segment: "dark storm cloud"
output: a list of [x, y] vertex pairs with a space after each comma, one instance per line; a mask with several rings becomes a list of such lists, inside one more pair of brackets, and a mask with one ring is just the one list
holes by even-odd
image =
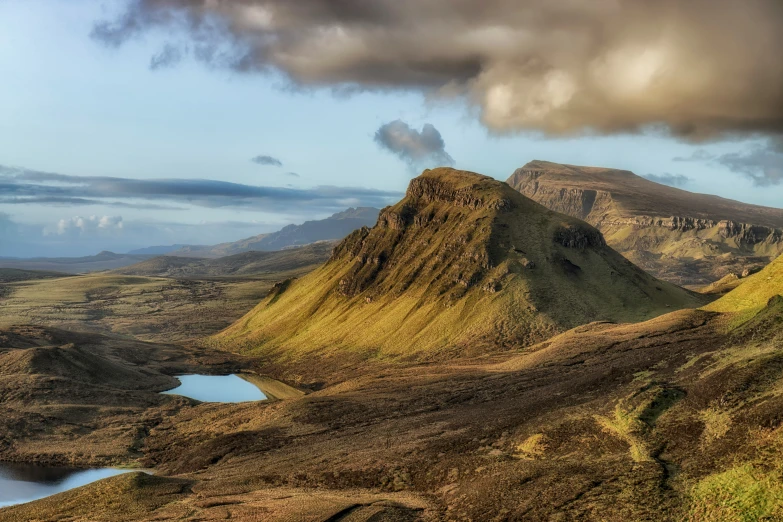
[[306, 189], [258, 186], [204, 179], [139, 179], [93, 176], [76, 176], [0, 166], [0, 203], [8, 202], [13, 204], [50, 202], [82, 204], [84, 200], [110, 205], [116, 204], [113, 200], [133, 200], [118, 203], [125, 206], [135, 205], [158, 205], [157, 200], [212, 208], [227, 207], [251, 209], [262, 211], [290, 211], [293, 206], [307, 203], [312, 210], [343, 208], [346, 200], [359, 201], [366, 206], [384, 206], [402, 195], [396, 192], [352, 187], [323, 186]]
[[183, 60], [183, 50], [173, 44], [167, 43], [160, 52], [151, 57], [149, 67], [152, 70], [157, 70], [174, 66]]
[[400, 119], [383, 125], [376, 131], [374, 139], [380, 146], [396, 155], [409, 164], [413, 168], [453, 165], [455, 160], [445, 151], [445, 143], [439, 131], [432, 125], [428, 123], [424, 125], [421, 131], [412, 128]]
[[182, 34], [197, 60], [244, 73], [281, 71], [299, 85], [328, 86], [347, 91], [359, 89], [419, 89], [436, 96], [460, 96], [479, 108], [484, 124], [495, 131], [538, 130], [554, 134], [585, 132], [615, 133], [662, 125], [678, 135], [696, 139], [724, 134], [783, 133], [783, 63], [777, 51], [783, 47], [783, 3], [779, 0], [604, 0], [555, 2], [550, 0], [349, 0], [128, 0], [120, 17], [96, 24], [92, 37], [114, 47], [157, 27]]
[[278, 159], [274, 157], [267, 155], [258, 155], [251, 159], [252, 162], [258, 164], [258, 165], [282, 167], [283, 166], [282, 162]]
[[676, 187], [680, 187], [689, 183], [691, 179], [686, 176], [679, 174], [663, 173], [665, 174], [649, 174], [642, 176], [651, 181], [661, 184]]

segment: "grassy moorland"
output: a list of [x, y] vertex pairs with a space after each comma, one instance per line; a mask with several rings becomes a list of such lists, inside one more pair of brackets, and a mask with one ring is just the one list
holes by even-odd
[[158, 257], [110, 272], [65, 277], [61, 274], [4, 270], [9, 277], [0, 280], [0, 327], [25, 324], [53, 326], [72, 330], [122, 334], [149, 341], [169, 342], [200, 338], [215, 333], [233, 323], [266, 296], [276, 282], [306, 274], [327, 259], [333, 247], [332, 243], [322, 242], [314, 245], [277, 252], [250, 252], [220, 259], [208, 260], [171, 257]]
[[69, 274], [58, 272], [31, 270], [8, 268], [0, 268], [0, 284], [5, 283], [42, 279], [61, 278], [70, 276]]
[[[543, 343], [495, 356], [425, 364], [391, 361], [334, 370], [313, 358], [256, 369], [296, 377], [305, 395], [277, 402], [228, 405], [175, 403], [154, 394], [158, 382], [139, 381], [135, 401], [148, 397], [126, 426], [117, 416], [111, 430], [100, 427], [58, 438], [58, 452], [107, 454], [126, 462], [157, 469], [155, 478], [139, 474], [117, 477], [37, 502], [0, 511], [0, 521], [66, 516], [73, 520], [205, 519], [337, 520], [349, 513], [353, 520], [683, 520], [696, 521], [777, 520], [782, 516], [783, 432], [779, 413], [783, 407], [782, 298], [727, 330], [727, 315], [685, 309], [639, 324], [595, 323], [570, 330]], [[59, 379], [73, 395], [67, 402], [82, 404], [98, 389], [113, 404], [108, 391], [121, 388], [123, 381], [98, 375], [99, 383], [65, 375]], [[28, 372], [47, 382], [54, 369], [1, 364], [3, 380], [24, 391]], [[41, 440], [35, 429], [14, 433], [15, 445], [32, 455]], [[260, 365], [249, 359], [238, 359], [230, 364]], [[66, 338], [78, 349], [87, 342]], [[57, 426], [59, 414], [42, 425]], [[105, 447], [110, 436], [117, 442]]]
[[72, 330], [122, 334], [144, 340], [170, 342], [198, 338], [214, 333], [229, 325], [257, 304], [280, 277], [299, 275], [298, 271], [245, 280], [205, 281], [98, 274], [0, 284], [0, 327], [27, 324], [51, 326]]

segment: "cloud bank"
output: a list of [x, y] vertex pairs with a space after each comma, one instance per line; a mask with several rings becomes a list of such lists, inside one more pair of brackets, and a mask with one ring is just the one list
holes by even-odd
[[674, 161], [689, 162], [703, 162], [721, 166], [726, 168], [749, 179], [755, 186], [762, 187], [776, 186], [783, 184], [783, 139], [770, 139], [764, 143], [755, 145], [745, 151], [722, 154], [712, 154], [702, 149], [696, 150], [691, 156], [674, 158]]
[[159, 202], [168, 202], [184, 205], [212, 208], [237, 208], [267, 212], [289, 212], [300, 205], [306, 205], [309, 212], [344, 209], [343, 201], [350, 200], [360, 202], [362, 206], [383, 207], [402, 196], [399, 192], [353, 187], [320, 186], [306, 189], [249, 185], [208, 179], [140, 179], [92, 176], [77, 176], [0, 166], [0, 204], [38, 204], [46, 202], [67, 206], [95, 205], [122, 206], [133, 208], [166, 208]]
[[445, 151], [445, 143], [439, 131], [432, 125], [428, 123], [424, 125], [421, 131], [417, 131], [401, 120], [397, 120], [383, 125], [376, 131], [374, 140], [383, 148], [395, 154], [408, 164], [412, 170], [425, 167], [453, 165], [455, 160]]
[[298, 85], [356, 89], [416, 89], [433, 96], [460, 96], [479, 109], [483, 123], [496, 132], [535, 130], [553, 134], [627, 132], [660, 125], [679, 136], [695, 139], [738, 133], [783, 133], [783, 63], [777, 51], [783, 47], [783, 3], [778, 0], [603, 0], [554, 2], [550, 0], [347, 0], [126, 0], [125, 10], [116, 18], [96, 23], [91, 36], [110, 46], [118, 46], [154, 28], [180, 35], [198, 61], [244, 73], [282, 72]]
[[66, 219], [61, 219], [58, 223], [56, 228], [53, 232], [45, 228], [44, 235], [48, 235], [54, 233], [61, 236], [66, 235], [70, 236], [77, 235], [86, 235], [100, 233], [111, 233], [115, 231], [120, 231], [124, 228], [122, 216], [93, 216], [87, 217], [76, 216]]

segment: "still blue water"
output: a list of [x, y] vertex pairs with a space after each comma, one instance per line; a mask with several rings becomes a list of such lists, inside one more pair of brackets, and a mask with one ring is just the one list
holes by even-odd
[[177, 377], [182, 384], [178, 387], [162, 393], [186, 396], [204, 402], [236, 403], [240, 402], [261, 401], [267, 398], [258, 387], [236, 375], [219, 376], [199, 375], [185, 375]]
[[36, 500], [82, 486], [92, 482], [120, 474], [129, 472], [129, 470], [123, 470], [107, 468], [101, 469], [81, 469], [40, 466], [28, 464], [6, 463], [0, 463], [0, 508]]

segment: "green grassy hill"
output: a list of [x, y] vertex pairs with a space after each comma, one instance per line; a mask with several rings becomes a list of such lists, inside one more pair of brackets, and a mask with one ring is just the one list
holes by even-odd
[[365, 355], [439, 357], [460, 354], [473, 354], [530, 344], [568, 328], [595, 320], [634, 321], [646, 319], [674, 309], [701, 305], [704, 298], [649, 276], [607, 246], [599, 232], [584, 222], [549, 210], [492, 178], [446, 168], [429, 170], [411, 182], [404, 200], [383, 210], [375, 228], [363, 228], [348, 236], [337, 248], [328, 263], [303, 279], [280, 285], [248, 315], [214, 338], [215, 342], [252, 352], [291, 356], [296, 353], [353, 351]]
[[705, 307], [707, 310], [719, 312], [740, 312], [748, 310], [759, 310], [766, 307], [772, 297], [783, 295], [783, 257], [779, 257], [763, 270], [749, 277], [738, 287], [716, 301]]

